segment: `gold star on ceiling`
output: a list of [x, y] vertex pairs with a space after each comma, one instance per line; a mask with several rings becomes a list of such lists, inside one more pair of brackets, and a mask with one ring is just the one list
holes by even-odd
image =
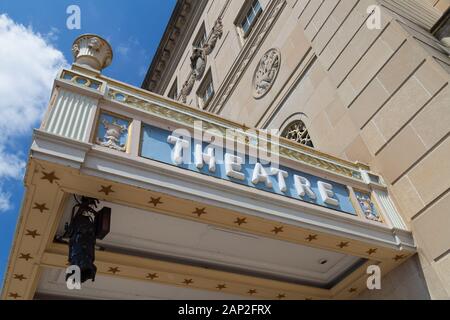
[[257, 292], [257, 290], [253, 289], [250, 289], [247, 293], [251, 295], [258, 293]]
[[355, 288], [351, 288], [347, 291], [350, 293], [353, 293], [357, 291], [357, 289]]
[[226, 286], [226, 284], [218, 284], [216, 288], [216, 289], [220, 290], [228, 288]]
[[206, 208], [196, 208], [195, 211], [192, 212], [192, 213], [197, 215], [198, 217], [202, 217], [200, 216], [206, 214]]
[[189, 285], [193, 283], [193, 280], [191, 279], [184, 279], [183, 284], [188, 285]]
[[309, 242], [310, 242], [314, 240], [317, 240], [317, 235], [315, 234], [309, 234], [311, 235], [307, 235], [309, 236], [304, 239]]
[[37, 209], [38, 210], [42, 213], [49, 210], [49, 208], [47, 208], [45, 203], [41, 204], [35, 202], [34, 205], [33, 209]]
[[279, 233], [284, 232], [283, 228], [285, 227], [282, 226], [280, 227], [274, 227], [274, 228], [271, 232], [275, 233], [277, 235]]
[[101, 185], [101, 189], [97, 192], [104, 193], [105, 193], [108, 197], [109, 193], [113, 193], [114, 191], [112, 189], [112, 185], [106, 186]]
[[283, 299], [287, 296], [286, 295], [281, 293], [279, 294], [278, 294], [277, 298], [279, 299]]
[[303, 300], [307, 301], [311, 301], [313, 299], [311, 297], [307, 297]]
[[369, 255], [373, 255], [372, 254], [376, 253], [377, 249], [378, 248], [371, 248], [367, 251], [365, 252]]
[[31, 259], [33, 259], [29, 253], [26, 254], [20, 253], [19, 259], [25, 259], [27, 261]]
[[151, 196], [151, 200], [148, 202], [154, 205], [155, 208], [158, 204], [163, 204], [162, 200], [161, 202], [161, 197], [156, 198], [152, 197]]
[[246, 218], [236, 218], [236, 221], [235, 219], [234, 223], [239, 225], [240, 227], [242, 224], [246, 224], [247, 223]]
[[11, 293], [13, 292], [9, 293], [9, 297], [15, 299], [17, 299], [21, 297], [18, 293]]
[[43, 180], [48, 180], [52, 185], [55, 180], [61, 180], [57, 177], [56, 176], [54, 171], [53, 171], [49, 173], [43, 171], [42, 174], [44, 175], [40, 178]]
[[399, 254], [401, 255], [397, 255], [393, 258], [396, 262], [397, 261], [401, 260], [405, 258], [405, 255], [403, 254]]
[[120, 272], [120, 269], [117, 267], [109, 267], [108, 273], [109, 272], [110, 272], [114, 274], [115, 276], [115, 274]]
[[349, 242], [341, 242], [338, 244], [336, 245], [342, 249], [345, 247], [348, 247], [349, 246]]
[[147, 278], [153, 280], [157, 278], [158, 278], [160, 277], [156, 274], [158, 273], [148, 273], [146, 277]]
[[41, 236], [40, 235], [37, 231], [38, 230], [31, 230], [27, 229], [26, 232], [25, 236], [31, 236], [34, 240], [37, 236]]
[[28, 279], [22, 274], [14, 274], [14, 279], [21, 281]]

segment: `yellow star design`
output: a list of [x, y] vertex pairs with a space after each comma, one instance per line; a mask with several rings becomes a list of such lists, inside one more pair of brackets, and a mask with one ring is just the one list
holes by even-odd
[[253, 289], [250, 289], [247, 293], [251, 295], [258, 293], [257, 292], [257, 290]]
[[56, 176], [54, 171], [53, 171], [49, 173], [43, 171], [42, 174], [44, 175], [40, 178], [43, 180], [48, 180], [52, 185], [54, 181], [55, 180], [61, 180], [57, 177]]
[[239, 225], [240, 227], [242, 224], [246, 224], [247, 223], [246, 218], [236, 218], [236, 221], [235, 219], [234, 223]]
[[120, 269], [117, 267], [109, 267], [108, 273], [109, 272], [110, 272], [114, 274], [115, 276], [115, 274], [120, 272]]
[[155, 208], [158, 204], [163, 204], [163, 202], [161, 202], [161, 197], [155, 198], [151, 197], [151, 200], [148, 202], [154, 205]]
[[287, 296], [286, 295], [281, 293], [279, 294], [278, 294], [277, 298], [279, 299], [283, 299]]
[[393, 258], [396, 262], [397, 261], [401, 260], [405, 258], [405, 255], [403, 254], [399, 254], [401, 255], [397, 255]]
[[196, 216], [201, 217], [201, 215], [206, 214], [206, 208], [196, 208], [194, 212], [191, 213], [198, 215]]
[[34, 203], [34, 205], [33, 209], [37, 209], [38, 210], [42, 213], [45, 211], [47, 211], [50, 209], [48, 208], [47, 208], [45, 203], [41, 204], [37, 203]]
[[193, 283], [193, 280], [191, 279], [184, 279], [183, 283], [186, 285], [189, 285]]
[[17, 299], [21, 297], [18, 293], [9, 293], [9, 297], [15, 299]]
[[153, 280], [157, 278], [158, 278], [160, 277], [156, 274], [158, 273], [148, 273], [146, 277], [147, 278]]
[[22, 274], [14, 274], [14, 279], [16, 279], [20, 281], [26, 280], [27, 278]]
[[369, 255], [373, 255], [372, 254], [376, 253], [377, 249], [378, 248], [371, 248], [367, 251], [365, 252]]
[[108, 196], [110, 194], [108, 193], [113, 193], [114, 191], [112, 189], [112, 185], [107, 186], [103, 186], [102, 184], [101, 188], [102, 189], [97, 192], [99, 192], [106, 193], [104, 194]]
[[357, 291], [357, 289], [355, 288], [351, 288], [347, 291], [350, 293], [353, 293]]
[[349, 246], [349, 242], [340, 242], [337, 246], [341, 248], [342, 250], [344, 247], [348, 247]]
[[317, 235], [315, 234], [309, 234], [311, 235], [307, 235], [309, 236], [304, 239], [307, 240], [309, 242], [314, 241], [312, 240], [317, 240]]
[[227, 289], [226, 284], [218, 284], [216, 288], [219, 290], [226, 289], [226, 287]]
[[25, 236], [31, 236], [34, 240], [37, 236], [41, 236], [40, 235], [37, 231], [38, 230], [28, 230], [27, 228]]
[[27, 261], [31, 259], [33, 259], [29, 253], [26, 254], [20, 253], [19, 259], [25, 259]]
[[282, 226], [280, 227], [274, 227], [274, 228], [271, 232], [275, 233], [277, 235], [279, 233], [284, 232], [283, 228], [285, 227]]

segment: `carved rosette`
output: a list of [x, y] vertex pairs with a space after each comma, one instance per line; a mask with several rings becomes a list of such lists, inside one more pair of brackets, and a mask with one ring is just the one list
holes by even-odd
[[74, 62], [82, 65], [86, 65], [90, 67], [100, 71], [110, 65], [112, 61], [113, 54], [112, 49], [108, 42], [102, 38], [96, 35], [86, 34], [78, 37], [74, 42], [72, 46], [72, 53], [74, 58]]
[[279, 50], [275, 48], [272, 48], [265, 53], [259, 62], [255, 70], [253, 78], [253, 95], [255, 99], [262, 98], [270, 90], [274, 83], [279, 71], [281, 63], [281, 54]]

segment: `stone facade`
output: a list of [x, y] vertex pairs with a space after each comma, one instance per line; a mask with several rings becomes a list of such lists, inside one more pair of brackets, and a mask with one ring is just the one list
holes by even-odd
[[[212, 0], [192, 5], [195, 12], [200, 8], [198, 19], [190, 19], [186, 28], [194, 32], [184, 33], [169, 49], [164, 39], [169, 39], [173, 28], [169, 26], [143, 85], [145, 89], [167, 96], [174, 86], [181, 89], [187, 83], [190, 88], [175, 95], [193, 108], [201, 106], [207, 111], [251, 127], [283, 130], [295, 120], [301, 120], [306, 126], [314, 148], [351, 161], [365, 163], [383, 176], [406, 223], [413, 232], [418, 248], [418, 259], [412, 259], [385, 277], [386, 285], [380, 293], [365, 292], [361, 298], [407, 298], [402, 290], [394, 290], [393, 287], [410, 288], [411, 294], [407, 297], [442, 299], [450, 298], [450, 218], [448, 210], [450, 206], [450, 167], [448, 159], [450, 155], [450, 68], [449, 49], [429, 32], [450, 6], [450, 0], [405, 1], [347, 0], [308, 1], [304, 0], [259, 0], [261, 11], [254, 10], [254, 19], [250, 29], [244, 31], [241, 23], [256, 1]], [[200, 32], [206, 29], [206, 39], [213, 37], [217, 21], [221, 22], [221, 33], [204, 61], [202, 77], [192, 78], [191, 58]], [[214, 93], [208, 104], [199, 103], [198, 93], [207, 76], [211, 75]], [[277, 52], [279, 66], [260, 63], [267, 52]], [[155, 69], [163, 60], [170, 68], [162, 73]], [[258, 92], [255, 92], [255, 74], [259, 69], [263, 71], [258, 79]], [[367, 27], [379, 17], [379, 29]], [[148, 79], [159, 79], [151, 86]], [[180, 13], [177, 8], [171, 21]], [[162, 52], [168, 52], [164, 61]]]

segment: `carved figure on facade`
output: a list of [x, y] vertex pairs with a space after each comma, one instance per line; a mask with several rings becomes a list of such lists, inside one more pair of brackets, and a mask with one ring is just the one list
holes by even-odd
[[253, 78], [253, 94], [256, 99], [263, 97], [271, 88], [278, 74], [280, 68], [281, 62], [281, 55], [278, 49], [272, 48], [264, 54], [259, 63], [255, 71]]
[[125, 145], [120, 143], [120, 139], [125, 132], [127, 132], [127, 128], [125, 125], [121, 125], [116, 121], [112, 121], [110, 122], [103, 118], [102, 123], [106, 131], [103, 138], [97, 138], [97, 142], [99, 145], [120, 151], [125, 151], [126, 149]]
[[197, 80], [201, 79], [206, 68], [206, 57], [205, 50], [201, 48], [193, 48], [193, 53], [190, 59], [191, 61], [191, 69], [195, 76]]
[[208, 55], [212, 52], [215, 47], [218, 40], [222, 37], [223, 33], [223, 28], [222, 19], [219, 17], [216, 21], [211, 33], [211, 34], [208, 40], [203, 47], [204, 52], [207, 56]]
[[193, 52], [190, 58], [191, 62], [191, 71], [189, 74], [188, 78], [184, 83], [180, 92], [179, 99], [184, 103], [186, 103], [186, 98], [191, 92], [196, 80], [200, 80], [202, 77], [206, 68], [207, 60], [207, 56], [212, 52], [216, 45], [218, 40], [222, 37], [223, 33], [223, 25], [220, 16], [216, 21], [207, 42], [203, 46], [202, 48], [194, 47]]

